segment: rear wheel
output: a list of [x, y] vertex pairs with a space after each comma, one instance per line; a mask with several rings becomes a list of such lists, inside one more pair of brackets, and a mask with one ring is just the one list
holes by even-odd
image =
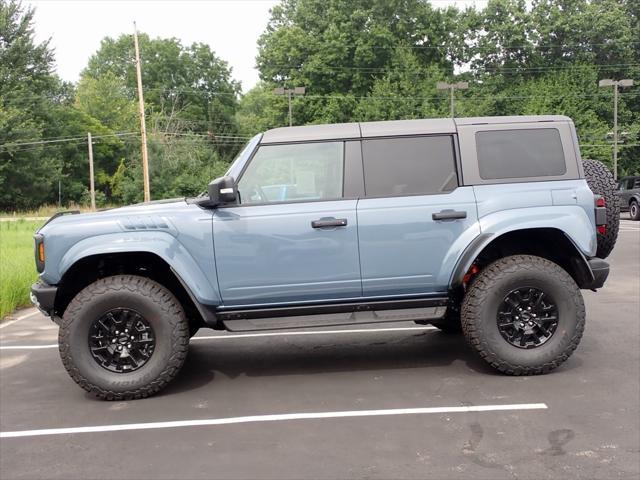
[[72, 300], [64, 314], [59, 334], [59, 348], [62, 361], [69, 374], [78, 385], [99, 398], [109, 400], [125, 400], [150, 396], [162, 389], [175, 377], [183, 364], [188, 351], [189, 325], [181, 306], [176, 298], [161, 285], [147, 278], [129, 275], [102, 278], [84, 289]]
[[595, 160], [583, 159], [583, 165], [585, 174], [585, 178], [590, 188], [594, 194], [601, 195], [605, 200], [607, 220], [605, 235], [597, 233], [597, 249], [596, 256], [604, 259], [610, 254], [614, 247], [617, 239], [619, 227], [620, 215], [620, 209], [619, 200], [615, 193], [617, 189], [617, 185], [612, 174], [603, 162]]
[[526, 255], [516, 255], [501, 259], [487, 266], [476, 278], [465, 295], [461, 313], [463, 331], [468, 342], [484, 360], [497, 370], [510, 375], [529, 375], [545, 373], [554, 369], [568, 359], [579, 343], [583, 333], [585, 321], [585, 310], [581, 293], [572, 277], [558, 265], [544, 258]]
[[636, 200], [632, 200], [630, 204], [629, 211], [630, 217], [631, 219], [636, 221], [640, 220], [640, 206]]

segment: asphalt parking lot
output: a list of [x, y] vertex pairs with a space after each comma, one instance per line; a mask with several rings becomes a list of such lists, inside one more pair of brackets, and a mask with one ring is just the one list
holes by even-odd
[[587, 307], [587, 329], [579, 349], [561, 368], [543, 377], [508, 377], [496, 374], [468, 349], [462, 337], [445, 335], [432, 328], [412, 324], [374, 325], [367, 329], [240, 335], [201, 330], [190, 346], [189, 358], [177, 380], [155, 398], [126, 402], [101, 402], [83, 393], [66, 374], [59, 359], [56, 343], [57, 327], [32, 309], [20, 313], [17, 320], [0, 326], [0, 478], [127, 478], [448, 478], [500, 479], [505, 478], [640, 478], [640, 223], [623, 220], [618, 244], [610, 259], [612, 270], [606, 287], [597, 293], [584, 291]]

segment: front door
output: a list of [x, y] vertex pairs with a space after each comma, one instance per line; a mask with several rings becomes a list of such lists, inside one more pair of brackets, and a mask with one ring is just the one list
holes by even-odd
[[456, 173], [453, 138], [449, 135], [406, 137], [363, 140], [362, 146], [366, 197], [358, 203], [359, 238], [363, 292], [364, 296], [416, 295], [446, 292], [454, 264], [466, 244], [479, 233], [473, 187], [459, 187]]
[[221, 296], [225, 306], [258, 305], [299, 302], [310, 302], [359, 297], [362, 295], [358, 251], [356, 208], [357, 200], [343, 198], [344, 142], [317, 142], [305, 144], [261, 145], [238, 181], [240, 205], [218, 208], [213, 218], [214, 248]]

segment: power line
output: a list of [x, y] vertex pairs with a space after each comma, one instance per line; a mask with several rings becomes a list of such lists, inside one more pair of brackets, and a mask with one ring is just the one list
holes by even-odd
[[[43, 139], [18, 143], [9, 143], [1, 144], [0, 148], [11, 148], [19, 146], [36, 145], [67, 142], [77, 140], [81, 140], [86, 143], [86, 136], [79, 136], [77, 137], [58, 138], [48, 139]], [[92, 138], [96, 139], [98, 138], [113, 137], [121, 137], [135, 135], [139, 134], [136, 132], [124, 132], [120, 133], [96, 135]]]
[[[364, 67], [341, 65], [322, 65], [310, 67], [303, 65], [266, 65], [266, 67], [277, 70], [294, 70], [308, 72], [322, 72], [326, 71], [330, 72], [350, 70], [359, 71], [366, 73], [394, 73], [398, 72], [405, 73], [417, 73], [423, 75], [432, 75], [432, 73], [423, 70], [413, 69], [378, 67]], [[474, 71], [548, 71], [579, 69], [596, 69], [600, 70], [617, 69], [624, 67], [639, 67], [640, 63], [621, 63], [619, 64], [586, 64], [562, 66], [519, 67], [485, 67], [471, 68], [468, 73], [474, 73]]]
[[[534, 43], [518, 45], [500, 46], [494, 47], [500, 50], [510, 50], [530, 48], [537, 49], [571, 48], [593, 47], [602, 46], [627, 45], [640, 45], [640, 42], [634, 41], [616, 41], [614, 40], [610, 42], [598, 43], [593, 43], [589, 42], [573, 44], [545, 44], [535, 45]], [[408, 45], [386, 46], [374, 46], [368, 48], [379, 50], [412, 49], [416, 49], [420, 50], [425, 49], [446, 49], [452, 47], [446, 44], [444, 45]], [[463, 45], [462, 48], [472, 49], [477, 47], [477, 45]], [[484, 39], [484, 37], [479, 39], [480, 41]]]

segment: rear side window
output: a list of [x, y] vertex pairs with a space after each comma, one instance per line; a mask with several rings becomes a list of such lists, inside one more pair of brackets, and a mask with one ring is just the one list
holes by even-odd
[[565, 159], [560, 136], [558, 130], [553, 128], [545, 129], [524, 129], [481, 131], [476, 132], [476, 141], [478, 165], [480, 177], [485, 180], [533, 177], [559, 176], [566, 173]]
[[454, 190], [457, 186], [453, 145], [453, 140], [451, 136], [435, 136], [431, 137], [415, 137], [363, 140], [362, 145], [366, 196], [370, 197], [444, 193]]

